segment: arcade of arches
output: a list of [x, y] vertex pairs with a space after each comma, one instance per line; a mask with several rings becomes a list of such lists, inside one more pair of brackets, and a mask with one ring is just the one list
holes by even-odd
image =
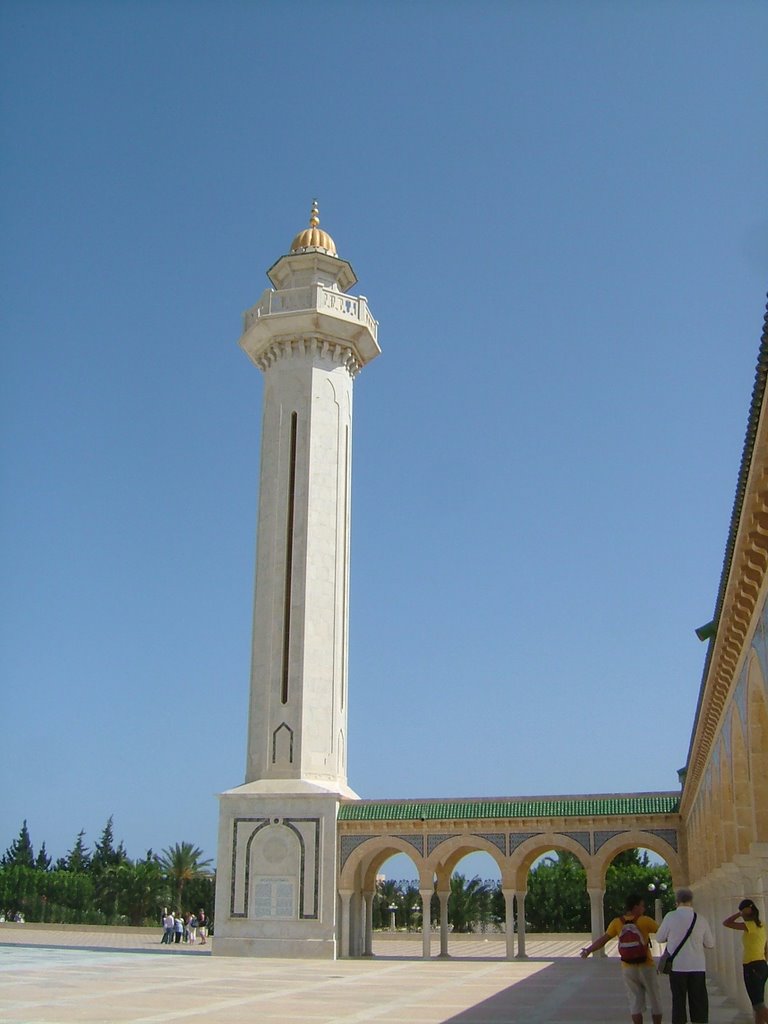
[[[768, 375], [768, 327], [762, 337], [744, 447], [714, 617], [707, 628], [708, 646], [681, 793], [442, 803], [343, 801], [339, 809], [337, 853], [342, 955], [363, 955], [371, 953], [371, 913], [377, 870], [393, 853], [408, 853], [418, 870], [420, 892], [425, 909], [436, 887], [441, 907], [441, 953], [448, 951], [447, 905], [452, 868], [469, 852], [485, 851], [498, 863], [508, 922], [517, 921], [517, 950], [513, 928], [507, 928], [507, 957], [526, 955], [524, 909], [528, 870], [537, 857], [552, 848], [570, 850], [585, 867], [594, 937], [604, 930], [603, 901], [606, 869], [617, 852], [630, 847], [646, 847], [667, 862], [675, 885], [688, 884], [694, 889], [697, 908], [717, 926], [745, 895], [755, 900], [763, 912], [768, 911], [768, 527], [768, 418], [765, 386]], [[718, 928], [712, 967], [733, 998], [743, 1003], [738, 933]], [[430, 956], [428, 933], [423, 935], [423, 956]]]
[[[672, 793], [502, 801], [424, 801], [417, 803], [359, 801], [342, 803], [339, 814], [340, 856], [339, 891], [342, 903], [342, 937], [347, 955], [372, 955], [372, 912], [378, 869], [395, 853], [407, 853], [418, 871], [423, 920], [430, 920], [430, 903], [435, 890], [440, 901], [440, 955], [448, 955], [448, 903], [451, 875], [458, 862], [469, 853], [486, 852], [498, 865], [508, 922], [516, 921], [517, 957], [526, 954], [525, 905], [528, 873], [535, 860], [554, 848], [572, 852], [585, 869], [593, 933], [599, 936], [604, 930], [603, 904], [607, 869], [619, 851], [642, 846], [658, 854], [668, 865], [675, 883], [685, 875], [679, 848], [679, 796]], [[515, 928], [506, 928], [507, 958], [515, 956]], [[427, 929], [422, 936], [424, 957], [430, 956], [430, 937]]]

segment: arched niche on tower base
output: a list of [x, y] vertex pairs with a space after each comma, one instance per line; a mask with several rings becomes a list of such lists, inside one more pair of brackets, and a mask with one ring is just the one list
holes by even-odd
[[670, 870], [673, 886], [676, 888], [687, 883], [687, 874], [681, 858], [675, 849], [661, 837], [653, 833], [637, 829], [632, 829], [621, 833], [607, 840], [594, 854], [592, 869], [593, 873], [588, 875], [590, 885], [605, 890], [607, 871], [616, 856], [627, 849], [637, 848], [650, 850], [665, 861]]
[[265, 920], [280, 919], [293, 919], [315, 915], [307, 914], [302, 866], [306, 855], [306, 844], [300, 832], [290, 823], [276, 820], [271, 824], [255, 828], [246, 847], [247, 872], [246, 877], [246, 913], [249, 918]]
[[585, 869], [588, 885], [590, 885], [593, 862], [592, 857], [581, 844], [569, 836], [562, 833], [549, 832], [538, 834], [526, 840], [517, 847], [510, 857], [507, 875], [502, 874], [502, 883], [518, 892], [526, 893], [528, 886], [528, 874], [535, 861], [540, 857], [553, 850], [563, 850], [572, 853], [579, 861]]

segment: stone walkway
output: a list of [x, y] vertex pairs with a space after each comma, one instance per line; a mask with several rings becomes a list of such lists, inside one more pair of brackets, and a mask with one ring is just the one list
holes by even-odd
[[[502, 959], [504, 946], [499, 940], [475, 938], [455, 942], [451, 960], [419, 960], [420, 939], [376, 939], [374, 960], [307, 961], [251, 960], [211, 956], [210, 946], [160, 946], [158, 932], [106, 930], [58, 931], [28, 926], [0, 929], [0, 1019], [7, 1024], [159, 1024], [202, 1021], [218, 1024], [425, 1024], [625, 1024], [629, 1021], [616, 958], [578, 960], [579, 941], [529, 939], [529, 960], [508, 962]], [[711, 1024], [745, 1024], [750, 1018], [740, 1014], [711, 986]], [[668, 993], [664, 982], [665, 1022], [670, 1020]]]

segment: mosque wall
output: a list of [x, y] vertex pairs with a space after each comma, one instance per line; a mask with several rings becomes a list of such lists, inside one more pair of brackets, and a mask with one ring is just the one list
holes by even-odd
[[740, 970], [741, 933], [719, 927], [720, 922], [735, 911], [741, 898], [753, 898], [764, 918], [768, 907], [768, 421], [765, 386], [768, 369], [768, 329], [763, 335], [722, 578], [694, 724], [680, 809], [688, 857], [689, 878], [698, 908], [715, 926], [717, 944], [710, 963], [732, 998], [749, 1011]]

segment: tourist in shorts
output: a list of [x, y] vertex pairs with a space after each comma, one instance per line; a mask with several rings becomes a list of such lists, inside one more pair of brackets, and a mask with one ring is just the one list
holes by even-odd
[[654, 961], [650, 951], [650, 935], [656, 932], [658, 927], [654, 919], [645, 915], [645, 903], [641, 896], [632, 894], [626, 899], [624, 915], [613, 919], [603, 935], [581, 950], [580, 956], [585, 959], [593, 952], [604, 947], [611, 939], [618, 939], [622, 979], [626, 990], [633, 1024], [643, 1024], [643, 1015], [648, 1003], [653, 1024], [662, 1024], [662, 1009], [658, 978]]

